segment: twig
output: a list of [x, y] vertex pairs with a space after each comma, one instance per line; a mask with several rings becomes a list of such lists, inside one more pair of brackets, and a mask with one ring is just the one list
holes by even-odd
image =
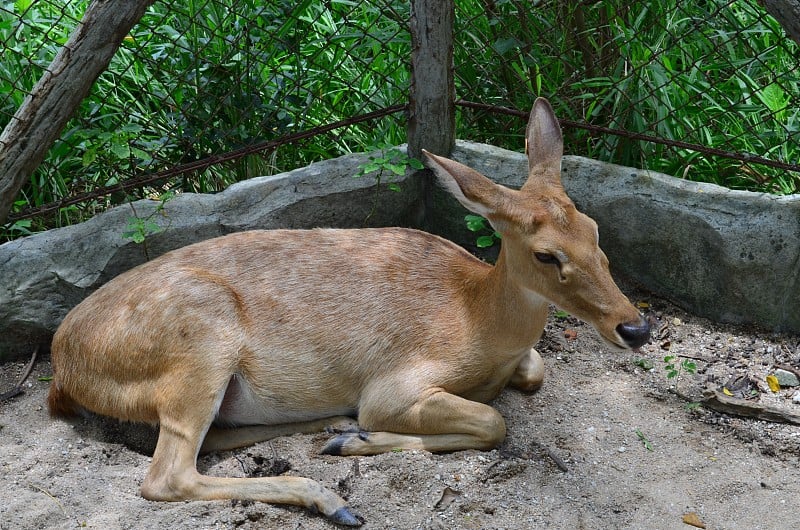
[[5, 401], [23, 393], [24, 393], [22, 386], [32, 372], [38, 356], [39, 348], [38, 344], [34, 349], [30, 360], [16, 386], [4, 393], [0, 394], [0, 401]]
[[550, 458], [562, 472], [568, 472], [569, 468], [565, 462], [551, 449], [543, 444], [538, 442], [533, 443]]
[[50, 493], [44, 489], [34, 484], [29, 484], [29, 487], [38, 491], [44, 494], [56, 503], [59, 507], [66, 518], [69, 519], [71, 518], [62, 502]]
[[779, 408], [729, 396], [716, 390], [704, 391], [704, 398], [700, 403], [705, 407], [723, 413], [778, 423], [788, 423], [796, 425], [800, 425], [800, 415], [785, 411]]

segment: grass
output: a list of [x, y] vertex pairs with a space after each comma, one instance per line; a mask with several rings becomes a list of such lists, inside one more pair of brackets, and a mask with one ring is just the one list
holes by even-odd
[[[41, 205], [139, 175], [220, 154], [407, 101], [410, 81], [409, 7], [407, 2], [339, 0], [260, 3], [254, 0], [193, 0], [183, 3], [156, 3], [127, 37], [114, 60], [21, 193], [13, 211]], [[518, 0], [458, 0], [456, 10], [455, 57], [457, 98], [527, 110], [536, 94], [548, 96], [560, 118], [757, 155], [789, 163], [800, 161], [800, 89], [797, 59], [800, 51], [754, 1], [654, 2], [587, 2], [572, 0], [545, 5]], [[18, 0], [0, 6], [0, 126], [7, 122], [84, 12], [88, 0]], [[568, 152], [737, 188], [776, 193], [797, 193], [799, 174], [618, 136], [598, 136], [581, 129], [565, 129]], [[183, 176], [165, 186], [141, 191], [158, 197], [167, 190], [213, 192], [244, 178], [286, 170], [336, 155], [406, 141], [402, 117], [389, 116]], [[461, 108], [457, 118], [458, 136], [519, 150], [524, 122], [515, 118]], [[3, 230], [5, 239], [82, 220], [107, 207], [139, 196], [118, 194], [61, 210], [56, 218], [19, 221]]]

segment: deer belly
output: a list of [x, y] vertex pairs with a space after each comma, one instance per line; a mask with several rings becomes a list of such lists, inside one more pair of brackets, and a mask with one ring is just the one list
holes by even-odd
[[356, 416], [356, 408], [342, 404], [328, 403], [319, 398], [305, 402], [288, 399], [286, 395], [279, 398], [256, 394], [246, 380], [239, 375], [233, 375], [226, 389], [215, 418], [215, 423], [219, 425], [232, 426], [257, 425], [273, 425], [308, 421], [336, 416]]

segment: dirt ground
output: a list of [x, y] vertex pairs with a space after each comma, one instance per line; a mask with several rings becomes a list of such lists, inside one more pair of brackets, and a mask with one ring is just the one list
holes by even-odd
[[[371, 457], [335, 457], [316, 454], [330, 435], [297, 435], [278, 439], [241, 450], [202, 457], [199, 464], [203, 473], [221, 476], [243, 476], [275, 472], [310, 477], [342, 495], [366, 520], [365, 529], [690, 529], [685, 516], [710, 529], [800, 529], [800, 426], [735, 417], [691, 405], [705, 387], [739, 387], [730, 378], [749, 375], [744, 392], [756, 402], [800, 414], [800, 404], [793, 403], [794, 388], [771, 393], [764, 379], [776, 364], [800, 367], [800, 339], [796, 337], [714, 324], [687, 314], [662, 300], [629, 289], [633, 300], [650, 304], [647, 310], [657, 326], [654, 340], [638, 352], [608, 352], [590, 327], [570, 318], [553, 315], [539, 347], [549, 371], [542, 390], [529, 396], [508, 389], [493, 403], [508, 421], [508, 439], [491, 452], [468, 451], [440, 455], [410, 450]], [[334, 529], [324, 518], [293, 507], [227, 501], [164, 503], [146, 501], [137, 494], [150, 458], [123, 441], [126, 429], [114, 422], [84, 421], [75, 425], [49, 419], [44, 403], [50, 366], [45, 355], [24, 386], [25, 393], [0, 404], [0, 530], [88, 527], [102, 529], [198, 529], [215, 528]], [[698, 370], [667, 380], [664, 355], [688, 355]], [[0, 365], [0, 392], [11, 388], [23, 372], [24, 362]]]

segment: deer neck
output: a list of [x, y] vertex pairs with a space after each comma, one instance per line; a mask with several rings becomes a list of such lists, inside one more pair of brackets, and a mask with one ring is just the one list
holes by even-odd
[[518, 284], [509, 274], [506, 255], [502, 247], [494, 268], [490, 268], [480, 284], [480, 295], [473, 298], [479, 307], [474, 307], [475, 314], [480, 315], [483, 334], [488, 346], [499, 353], [506, 352], [511, 354], [529, 350], [538, 341], [543, 331], [548, 314], [549, 302], [538, 294]]

